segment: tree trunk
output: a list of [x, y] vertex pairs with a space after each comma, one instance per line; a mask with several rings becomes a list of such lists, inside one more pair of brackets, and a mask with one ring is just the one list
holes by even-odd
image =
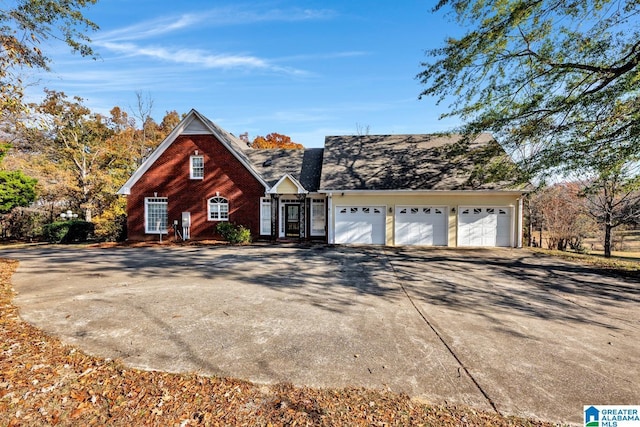
[[611, 257], [611, 237], [612, 227], [610, 215], [607, 211], [604, 227], [605, 225], [604, 248], [604, 255], [607, 259]]

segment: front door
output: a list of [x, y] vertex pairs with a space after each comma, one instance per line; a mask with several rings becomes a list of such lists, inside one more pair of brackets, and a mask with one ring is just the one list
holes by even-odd
[[300, 237], [300, 204], [285, 204], [285, 237]]

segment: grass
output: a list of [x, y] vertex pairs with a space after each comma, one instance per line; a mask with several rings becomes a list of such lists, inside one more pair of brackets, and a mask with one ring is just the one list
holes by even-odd
[[289, 384], [259, 385], [231, 378], [210, 377], [194, 374], [174, 374], [131, 369], [119, 362], [90, 356], [78, 349], [64, 344], [20, 319], [17, 307], [12, 304], [14, 293], [9, 279], [19, 264], [15, 261], [0, 259], [0, 426], [60, 425], [64, 426], [91, 425], [128, 426], [149, 425], [158, 426], [233, 425], [283, 426], [287, 425], [340, 426], [402, 426], [406, 425], [425, 426], [553, 426], [537, 420], [503, 416], [495, 413], [478, 411], [468, 407], [449, 405], [428, 405], [401, 394], [361, 388], [323, 389], [293, 386]]
[[529, 248], [531, 251], [557, 257], [568, 260], [578, 262], [611, 272], [623, 275], [635, 275], [640, 272], [640, 253], [634, 252], [613, 252], [611, 258], [604, 257], [603, 253], [594, 252], [586, 254], [568, 251], [551, 250], [539, 248]]

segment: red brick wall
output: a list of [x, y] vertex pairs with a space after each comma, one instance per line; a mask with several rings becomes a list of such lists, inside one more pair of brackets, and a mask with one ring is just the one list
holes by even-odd
[[[154, 197], [154, 192], [159, 197], [168, 197], [168, 206], [169, 238], [173, 238], [173, 220], [181, 220], [182, 212], [191, 212], [191, 240], [216, 239], [221, 237], [215, 233], [216, 222], [207, 220], [207, 201], [218, 193], [229, 200], [229, 221], [248, 227], [254, 237], [259, 235], [260, 197], [264, 196], [265, 188], [213, 135], [182, 135], [177, 138], [154, 163], [132, 188], [127, 198], [128, 226], [128, 240], [159, 240], [158, 234], [145, 234], [144, 217], [144, 197]], [[204, 180], [190, 180], [190, 156], [195, 155], [196, 149], [204, 158]]]

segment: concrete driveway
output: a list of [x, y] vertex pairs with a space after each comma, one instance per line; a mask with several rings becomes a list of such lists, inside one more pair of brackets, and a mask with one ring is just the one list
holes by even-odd
[[70, 247], [42, 247], [0, 251], [0, 256], [20, 259], [20, 266], [13, 279], [22, 318], [94, 355], [118, 359], [133, 367], [178, 372], [189, 371], [240, 378], [262, 383], [286, 382], [317, 387], [363, 386], [402, 392], [431, 403], [459, 403], [507, 414], [531, 416], [558, 422], [581, 423], [583, 404], [640, 404], [640, 280], [605, 276], [597, 271], [522, 250], [479, 250], [269, 246], [228, 247], [168, 247], [93, 249]]

